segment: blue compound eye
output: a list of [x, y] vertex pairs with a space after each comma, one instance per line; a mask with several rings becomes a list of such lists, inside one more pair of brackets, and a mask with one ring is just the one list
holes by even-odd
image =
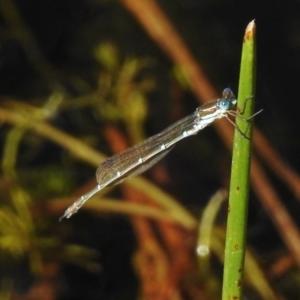
[[225, 99], [223, 100], [221, 100], [219, 104], [219, 105], [222, 110], [228, 110], [230, 106], [230, 104], [231, 104], [229, 100]]

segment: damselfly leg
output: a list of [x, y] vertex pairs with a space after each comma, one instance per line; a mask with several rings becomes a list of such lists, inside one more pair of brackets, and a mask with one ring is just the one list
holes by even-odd
[[249, 126], [249, 124], [245, 133], [236, 125], [236, 123], [231, 120], [228, 115], [235, 117], [233, 118], [238, 118], [246, 122], [248, 122], [250, 121], [256, 116], [264, 110], [262, 109], [257, 112], [256, 112], [249, 117], [247, 118], [245, 118], [242, 116], [245, 110], [246, 105], [248, 101], [249, 100], [253, 98], [253, 96], [246, 98], [243, 106], [242, 110], [237, 109], [237, 111], [232, 110], [228, 110], [227, 113], [226, 119], [233, 125], [244, 138], [249, 139], [246, 134], [248, 132]]

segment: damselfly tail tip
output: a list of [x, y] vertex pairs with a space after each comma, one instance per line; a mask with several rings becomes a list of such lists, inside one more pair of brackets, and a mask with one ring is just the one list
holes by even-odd
[[59, 221], [60, 221], [65, 218], [70, 218], [73, 214], [77, 212], [77, 209], [74, 209], [74, 204], [71, 206], [70, 206], [60, 218]]
[[[72, 205], [68, 207], [64, 214], [60, 217], [59, 221], [60, 221], [65, 218], [69, 218], [78, 211], [78, 210], [82, 205], [83, 204], [79, 205], [78, 203], [78, 199], [77, 201], [75, 201]], [[81, 201], [81, 198], [80, 199]]]
[[60, 222], [65, 218], [67, 217], [67, 211], [59, 218], [59, 222]]

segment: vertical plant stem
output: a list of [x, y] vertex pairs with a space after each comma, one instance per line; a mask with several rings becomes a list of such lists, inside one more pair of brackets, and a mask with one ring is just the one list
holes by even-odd
[[[230, 189], [227, 227], [225, 251], [224, 266], [224, 274], [222, 299], [242, 299], [243, 291], [243, 270], [244, 266], [247, 214], [249, 187], [251, 153], [252, 131], [252, 122], [243, 120], [237, 117], [236, 120], [237, 129], [235, 133], [233, 151], [232, 167]], [[238, 108], [241, 117], [248, 118], [253, 115], [255, 86], [255, 24], [253, 20], [247, 26], [243, 42], [238, 99]], [[241, 132], [245, 135], [244, 137]]]

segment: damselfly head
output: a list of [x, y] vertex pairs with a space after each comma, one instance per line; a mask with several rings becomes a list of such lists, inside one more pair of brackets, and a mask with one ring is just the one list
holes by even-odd
[[234, 94], [232, 90], [229, 88], [225, 88], [223, 91], [222, 95], [224, 100], [225, 99], [226, 99], [230, 101], [231, 103], [231, 104], [235, 105], [237, 103], [237, 99], [236, 99]]
[[221, 99], [218, 101], [218, 105], [217, 105], [219, 109], [221, 109], [223, 111], [228, 111], [230, 108], [232, 104], [230, 100], [226, 99]]

